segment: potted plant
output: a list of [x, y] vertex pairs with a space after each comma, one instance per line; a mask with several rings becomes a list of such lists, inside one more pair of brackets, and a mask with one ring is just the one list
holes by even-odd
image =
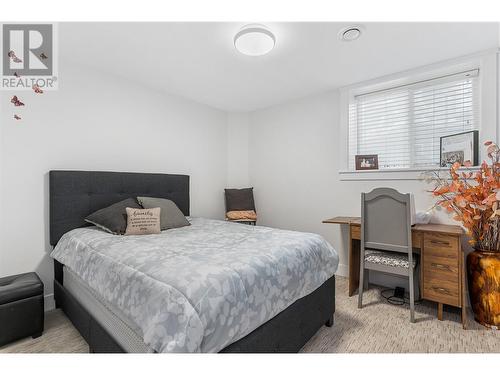
[[454, 219], [461, 222], [469, 238], [469, 242], [475, 250], [467, 256], [467, 269], [470, 300], [476, 321], [485, 326], [495, 329], [500, 329], [500, 150], [498, 146], [489, 140], [486, 144], [489, 163], [484, 160], [478, 171], [470, 171], [471, 162], [467, 160], [464, 164], [465, 170], [459, 170], [463, 166], [459, 163], [454, 163], [450, 168], [450, 176], [446, 178], [441, 177], [438, 173], [434, 173], [432, 180], [434, 180], [436, 185], [432, 192], [438, 199], [437, 204], [453, 214]]

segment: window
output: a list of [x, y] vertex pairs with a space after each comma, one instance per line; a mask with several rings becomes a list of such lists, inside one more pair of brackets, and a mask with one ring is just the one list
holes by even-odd
[[379, 169], [404, 168], [421, 168], [439, 166], [441, 136], [477, 129], [479, 125], [478, 116], [478, 69], [460, 73], [354, 96], [349, 102], [349, 169], [354, 171], [354, 156], [358, 154], [378, 154]]

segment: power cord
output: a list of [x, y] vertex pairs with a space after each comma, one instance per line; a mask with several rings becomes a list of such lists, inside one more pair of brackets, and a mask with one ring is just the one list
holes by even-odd
[[[405, 297], [401, 298], [394, 295], [395, 289], [391, 288], [387, 289], [385, 289], [380, 292], [381, 296], [389, 303], [393, 305], [403, 305], [408, 304], [409, 306], [409, 298]], [[419, 305], [423, 299], [419, 299], [414, 301], [415, 305]], [[393, 293], [391, 295], [387, 295], [388, 291], [389, 292]]]

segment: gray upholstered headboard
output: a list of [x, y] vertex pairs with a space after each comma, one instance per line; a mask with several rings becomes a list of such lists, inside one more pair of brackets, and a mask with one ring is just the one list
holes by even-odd
[[185, 215], [189, 215], [190, 206], [189, 189], [189, 176], [183, 175], [112, 172], [88, 171], [49, 171], [50, 197], [50, 245], [56, 245], [62, 235], [73, 229], [88, 225], [84, 220], [86, 216], [95, 211], [130, 197], [145, 196], [164, 198], [169, 199], [176, 203]]

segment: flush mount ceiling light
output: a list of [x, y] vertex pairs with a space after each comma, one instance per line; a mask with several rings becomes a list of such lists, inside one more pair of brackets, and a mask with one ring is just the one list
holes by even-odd
[[236, 49], [241, 53], [250, 56], [260, 56], [268, 53], [275, 47], [275, 36], [269, 29], [262, 25], [256, 24], [251, 24], [243, 27], [234, 37], [234, 44]]
[[340, 30], [338, 35], [340, 40], [344, 41], [349, 42], [353, 41], [357, 39], [361, 36], [363, 30], [361, 26], [350, 26]]

